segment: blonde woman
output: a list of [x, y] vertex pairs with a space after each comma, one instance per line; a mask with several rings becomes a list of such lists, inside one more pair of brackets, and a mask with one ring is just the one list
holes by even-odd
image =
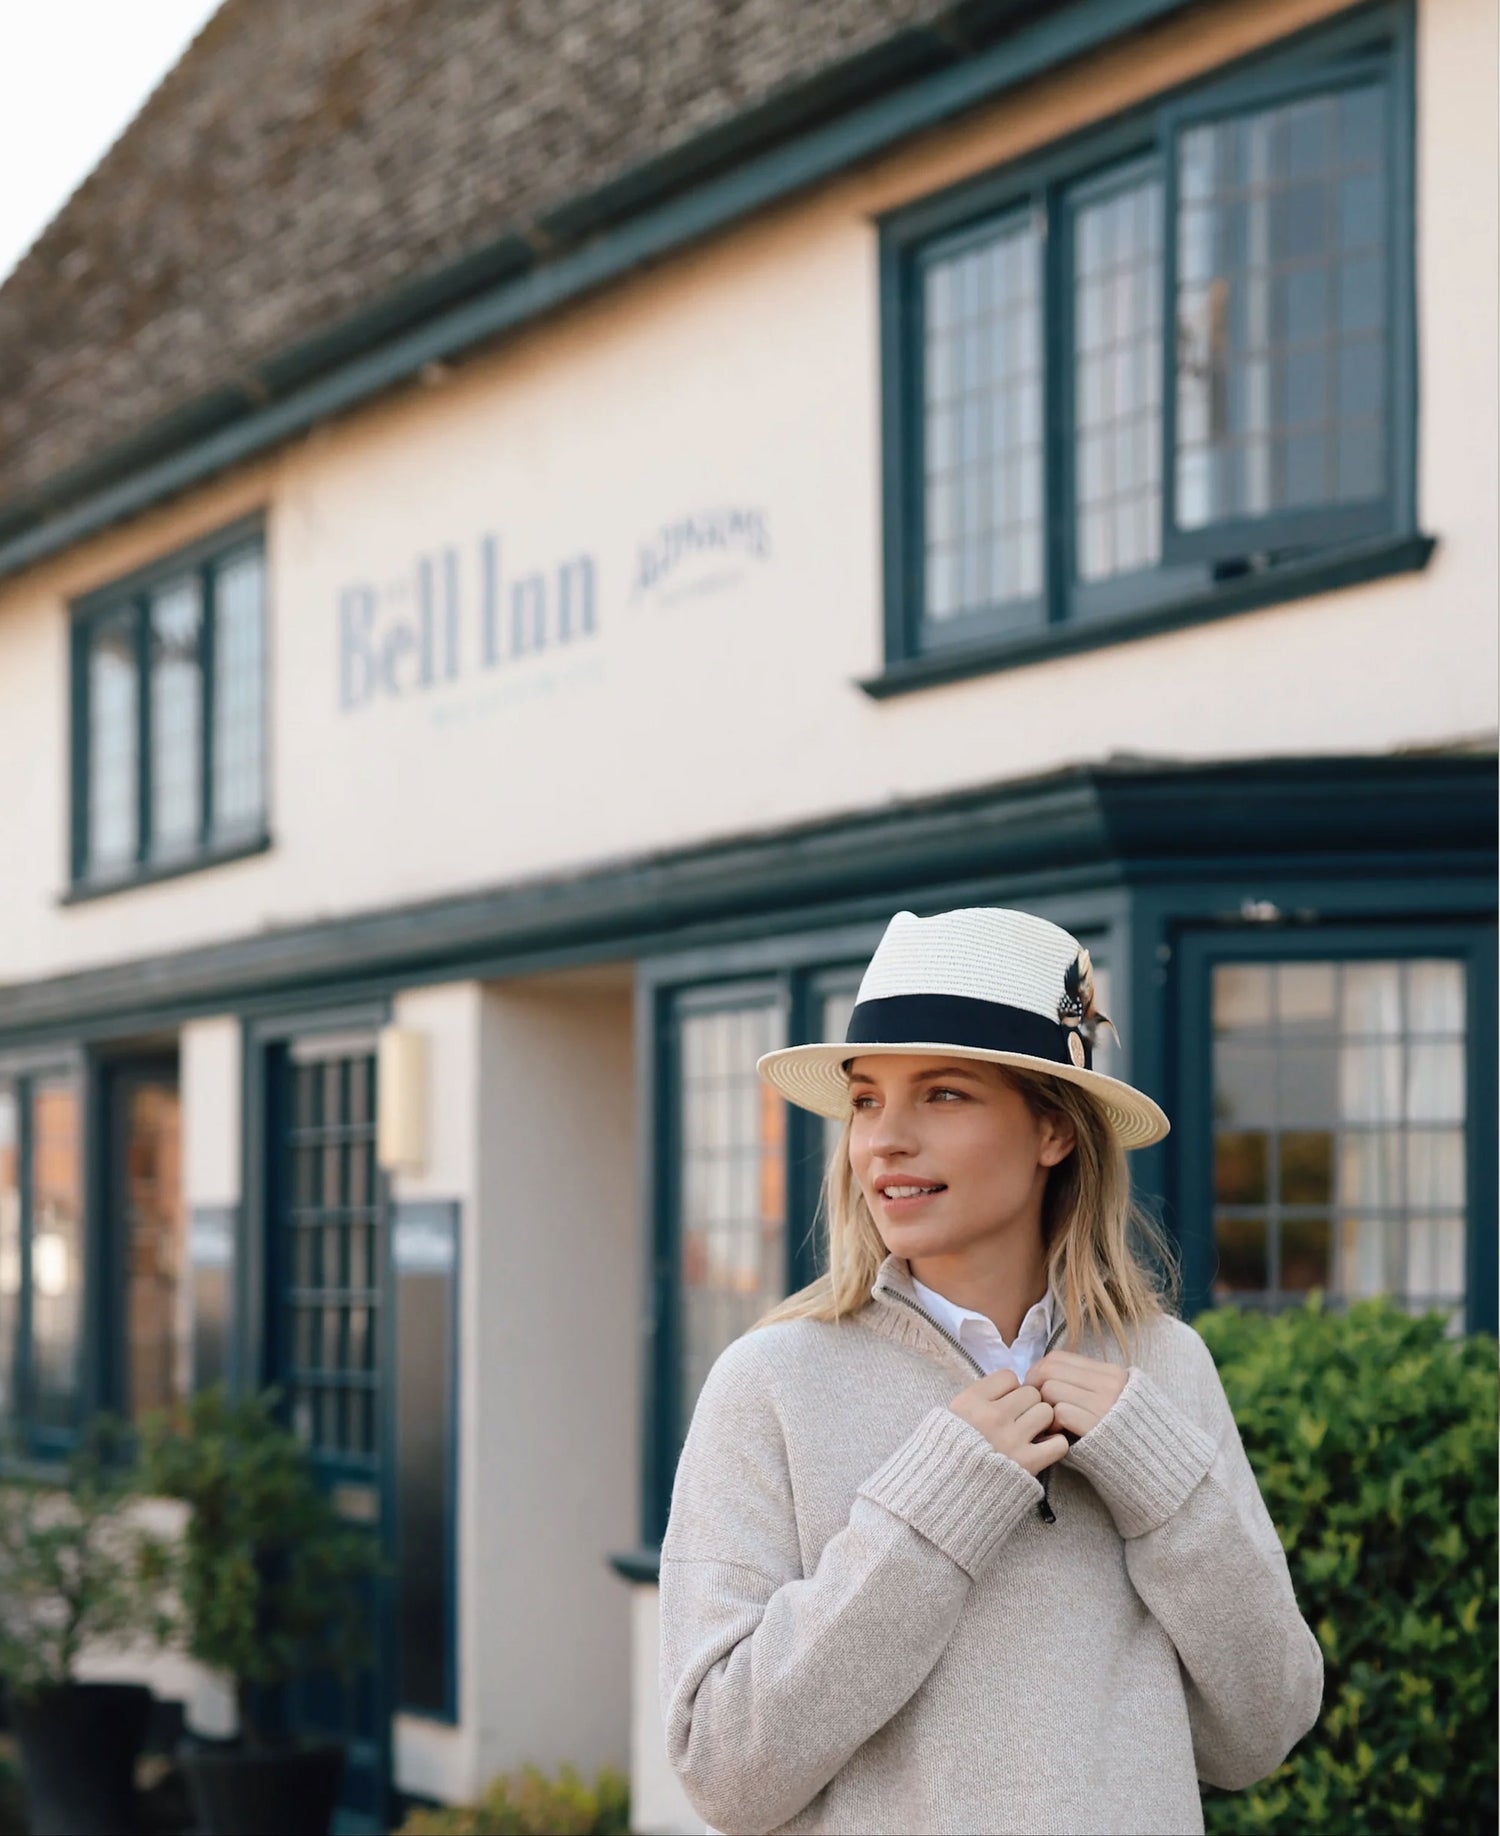
[[1124, 1151], [1162, 1138], [1169, 1123], [1150, 1097], [1092, 1068], [1099, 1028], [1088, 955], [1065, 930], [1022, 912], [979, 909], [893, 919], [863, 979], [846, 1040], [770, 1053], [759, 1071], [790, 1100], [846, 1124], [826, 1182], [830, 1271], [722, 1353], [701, 1391], [677, 1474], [661, 1560], [661, 1695], [669, 1757], [695, 1807], [718, 1832], [1201, 1832], [1198, 1780], [1241, 1789], [1273, 1770], [1317, 1718], [1323, 1667], [1210, 1357], [1193, 1329], [1168, 1314], [1136, 1247], [1146, 1236], [1130, 1205]]

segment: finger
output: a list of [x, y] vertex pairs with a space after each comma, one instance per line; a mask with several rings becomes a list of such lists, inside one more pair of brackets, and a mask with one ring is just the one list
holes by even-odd
[[1044, 1400], [1055, 1405], [1064, 1402], [1080, 1404], [1086, 1407], [1097, 1398], [1098, 1392], [1081, 1384], [1053, 1377], [1047, 1379], [1040, 1387], [1040, 1392]]
[[1030, 1442], [1053, 1426], [1054, 1412], [1050, 1405], [1041, 1402], [1026, 1411], [1015, 1419], [1014, 1426], [1017, 1432]]
[[999, 1400], [1020, 1387], [1020, 1378], [1011, 1369], [1003, 1368], [992, 1373], [985, 1379], [983, 1392], [992, 1400]]
[[1040, 1391], [1030, 1385], [1019, 1385], [1001, 1399], [1004, 1406], [1004, 1419], [1015, 1420], [1025, 1411], [1043, 1400]]
[[1022, 1462], [1027, 1470], [1035, 1474], [1062, 1459], [1068, 1451], [1069, 1443], [1063, 1435], [1059, 1434], [1031, 1445], [1024, 1450], [1025, 1458]]
[[1097, 1424], [1099, 1416], [1088, 1408], [1075, 1403], [1066, 1402], [1053, 1406], [1053, 1418], [1056, 1426], [1071, 1435], [1081, 1437]]

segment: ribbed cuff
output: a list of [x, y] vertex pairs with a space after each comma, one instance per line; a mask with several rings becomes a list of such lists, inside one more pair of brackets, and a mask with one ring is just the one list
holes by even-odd
[[945, 1406], [932, 1409], [912, 1434], [862, 1486], [859, 1493], [905, 1521], [975, 1579], [1018, 1522], [1042, 1497], [1042, 1485], [1016, 1462], [993, 1448], [978, 1430]]
[[1214, 1440], [1171, 1403], [1140, 1367], [1131, 1367], [1125, 1389], [1100, 1421], [1073, 1445], [1064, 1463], [1088, 1479], [1109, 1510], [1122, 1537], [1137, 1537], [1160, 1527], [1177, 1511], [1211, 1468], [1217, 1451]]

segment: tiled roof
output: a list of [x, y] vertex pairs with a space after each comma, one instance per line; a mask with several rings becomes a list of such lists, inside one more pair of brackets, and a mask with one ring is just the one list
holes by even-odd
[[[534, 260], [593, 226], [561, 209], [693, 144], [733, 157], [728, 124], [771, 118], [779, 97], [832, 112], [929, 64], [1027, 6], [942, 0], [315, 0], [227, 0], [0, 290], [0, 523], [11, 526], [79, 493], [102, 454], [151, 439], [161, 452], [266, 398], [268, 365], [424, 276], [448, 273], [484, 249], [490, 262]], [[472, 287], [487, 277], [477, 259], [462, 284]]]

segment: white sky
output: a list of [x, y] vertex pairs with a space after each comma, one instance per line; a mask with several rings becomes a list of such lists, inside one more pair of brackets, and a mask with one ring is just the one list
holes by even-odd
[[0, 0], [0, 281], [8, 273], [122, 131], [201, 26], [217, 10], [218, 0]]

